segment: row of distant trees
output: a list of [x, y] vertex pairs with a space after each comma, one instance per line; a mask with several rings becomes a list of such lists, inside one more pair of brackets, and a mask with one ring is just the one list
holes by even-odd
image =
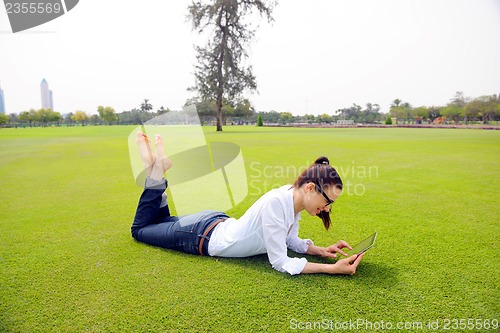
[[77, 111], [62, 115], [59, 112], [48, 109], [32, 109], [16, 114], [4, 115], [0, 114], [0, 125], [7, 124], [10, 126], [21, 126], [25, 127], [42, 126], [80, 125], [84, 126], [89, 124], [96, 125], [129, 124], [140, 124], [162, 113], [170, 111], [162, 107], [155, 113], [149, 112], [152, 108], [151, 104], [146, 100], [141, 105], [140, 109], [134, 109], [130, 111], [125, 111], [117, 114], [113, 107], [107, 106], [97, 106], [97, 114], [90, 114], [84, 111]]
[[[266, 112], [257, 112], [248, 99], [242, 99], [235, 103], [223, 102], [221, 124], [241, 124], [256, 123], [259, 115], [264, 124], [291, 124], [295, 123], [318, 124], [326, 124], [335, 123], [339, 120], [347, 120], [363, 124], [384, 123], [387, 117], [397, 118], [398, 123], [432, 123], [438, 121], [442, 123], [459, 123], [500, 121], [500, 95], [488, 95], [475, 98], [468, 98], [461, 92], [457, 92], [446, 106], [424, 106], [414, 107], [409, 103], [396, 98], [393, 102], [388, 113], [382, 113], [378, 104], [367, 103], [364, 107], [356, 104], [349, 107], [338, 109], [332, 114], [325, 114], [317, 115], [309, 114], [297, 116], [289, 112], [270, 111]], [[83, 111], [77, 111], [64, 115], [48, 109], [30, 110], [16, 114], [4, 115], [0, 114], [0, 124], [7, 124], [12, 127], [19, 126], [104, 125], [120, 124], [125, 125], [136, 125], [144, 123], [157, 116], [170, 112], [177, 112], [162, 106], [156, 110], [147, 98], [138, 108], [118, 113], [110, 106], [98, 106], [97, 113], [91, 115]], [[201, 121], [205, 124], [216, 124], [218, 108], [216, 101], [209, 101], [192, 98], [186, 101], [185, 105], [195, 105]]]
[[[111, 106], [98, 106], [97, 110], [97, 114], [92, 114], [82, 111], [77, 111], [62, 115], [58, 112], [48, 109], [30, 110], [19, 113], [21, 114], [0, 115], [0, 124], [7, 124], [12, 127], [17, 126], [29, 127], [40, 126], [83, 125], [110, 125], [114, 124], [129, 125], [136, 125], [144, 123], [157, 116], [170, 112], [176, 112], [162, 106], [155, 111], [153, 105], [146, 98], [138, 108], [134, 108], [130, 110], [117, 113]], [[223, 109], [223, 121], [238, 122], [255, 122], [257, 118], [255, 111], [249, 100], [245, 99], [233, 104], [225, 102]], [[217, 105], [215, 101], [201, 101], [195, 98], [192, 98], [186, 101], [186, 105], [195, 105], [202, 123], [210, 123], [216, 119], [216, 115]]]
[[[155, 111], [150, 101], [146, 98], [140, 107], [118, 113], [111, 107], [98, 106], [96, 114], [91, 115], [83, 111], [78, 111], [63, 115], [49, 109], [31, 110], [7, 116], [2, 123], [11, 126], [59, 126], [64, 125], [68, 126], [75, 125], [110, 125], [114, 124], [127, 125], [138, 125], [146, 122], [157, 116], [170, 112], [177, 112], [162, 106]], [[346, 117], [355, 117], [356, 122], [372, 122], [386, 119], [378, 112], [379, 106], [368, 103], [365, 111], [359, 106], [353, 107], [356, 109], [354, 114], [349, 113], [347, 108], [337, 116], [325, 114], [319, 115], [307, 114], [303, 116], [296, 116], [289, 112], [271, 111], [267, 112], [257, 112], [248, 99], [242, 99], [235, 104], [225, 101], [222, 108], [221, 124], [241, 124], [256, 123], [260, 115], [264, 123], [280, 124], [299, 123], [331, 123]], [[198, 98], [192, 98], [186, 101], [185, 105], [195, 105], [202, 124], [216, 124], [218, 108], [216, 101], [199, 100]]]
[[453, 97], [447, 105], [441, 106], [424, 106], [414, 107], [409, 103], [396, 98], [391, 105], [389, 115], [405, 123], [409, 123], [422, 121], [431, 123], [437, 120], [446, 123], [461, 123], [466, 124], [471, 122], [474, 123], [479, 121], [485, 124], [491, 121], [500, 121], [500, 95], [486, 95], [475, 98], [466, 97], [463, 92], [459, 91]]
[[24, 111], [19, 114], [0, 115], [0, 125], [7, 124], [10, 126], [19, 126], [28, 127], [40, 126], [44, 127], [49, 126], [74, 125], [78, 124], [85, 125], [91, 123], [96, 125], [99, 124], [111, 124], [117, 122], [118, 118], [113, 108], [98, 106], [98, 114], [89, 115], [87, 112], [81, 111], [77, 111], [64, 115], [56, 111], [52, 111], [51, 109], [31, 109], [27, 111]]

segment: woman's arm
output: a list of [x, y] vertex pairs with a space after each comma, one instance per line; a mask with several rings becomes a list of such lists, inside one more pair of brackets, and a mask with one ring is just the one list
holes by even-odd
[[279, 199], [280, 198], [272, 198], [263, 203], [261, 211], [263, 212], [262, 221], [262, 234], [268, 257], [273, 268], [281, 272], [286, 272], [292, 275], [300, 274], [307, 262], [306, 258], [290, 258], [287, 254], [287, 234], [288, 230], [283, 206]]
[[323, 264], [307, 262], [304, 268], [301, 272], [301, 274], [312, 274], [316, 273], [331, 274], [342, 274], [353, 275], [356, 271], [356, 269], [365, 254], [363, 253], [357, 256], [357, 254], [345, 259], [340, 260], [334, 264]]

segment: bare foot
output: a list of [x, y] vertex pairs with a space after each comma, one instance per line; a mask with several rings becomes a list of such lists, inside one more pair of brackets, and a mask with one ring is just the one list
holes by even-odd
[[152, 169], [151, 178], [155, 179], [160, 180], [165, 172], [172, 167], [172, 162], [165, 154], [163, 140], [160, 134], [156, 134], [155, 136], [156, 154]]
[[161, 161], [162, 163], [163, 171], [165, 172], [172, 167], [172, 162], [165, 154], [163, 139], [160, 134], [156, 134], [155, 136], [156, 154], [155, 160]]
[[155, 157], [153, 156], [150, 144], [150, 141], [146, 134], [140, 131], [138, 131], [136, 135], [137, 136], [136, 141], [137, 144], [139, 149], [141, 159], [143, 163], [144, 167], [147, 171], [147, 175], [150, 176], [155, 159]]

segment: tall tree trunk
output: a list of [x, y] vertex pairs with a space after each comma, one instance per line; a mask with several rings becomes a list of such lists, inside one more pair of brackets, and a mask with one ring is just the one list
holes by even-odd
[[222, 32], [222, 37], [219, 57], [217, 62], [218, 80], [217, 84], [216, 101], [217, 110], [216, 117], [216, 124], [217, 128], [216, 131], [222, 131], [222, 107], [223, 97], [224, 79], [223, 72], [224, 50], [226, 49], [227, 41], [227, 27], [224, 25], [222, 25], [222, 18], [224, 11], [224, 5], [222, 5], [219, 12], [218, 21], [218, 25]]
[[217, 94], [216, 104], [217, 106], [216, 121], [217, 131], [222, 131], [222, 95], [219, 91]]

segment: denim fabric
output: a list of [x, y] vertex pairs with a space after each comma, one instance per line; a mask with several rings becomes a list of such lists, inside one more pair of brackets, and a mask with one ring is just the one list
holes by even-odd
[[[170, 215], [168, 205], [160, 208], [163, 194], [167, 186], [167, 181], [161, 183], [151, 187], [146, 186], [140, 198], [133, 224], [131, 228], [132, 236], [138, 241], [154, 246], [171, 249], [193, 254], [199, 254], [199, 243], [202, 238], [205, 231], [211, 224], [221, 218], [225, 219], [229, 217], [225, 213], [216, 211], [203, 211], [199, 213], [178, 217]], [[208, 256], [208, 243], [211, 232], [205, 238], [203, 249], [203, 254]]]

